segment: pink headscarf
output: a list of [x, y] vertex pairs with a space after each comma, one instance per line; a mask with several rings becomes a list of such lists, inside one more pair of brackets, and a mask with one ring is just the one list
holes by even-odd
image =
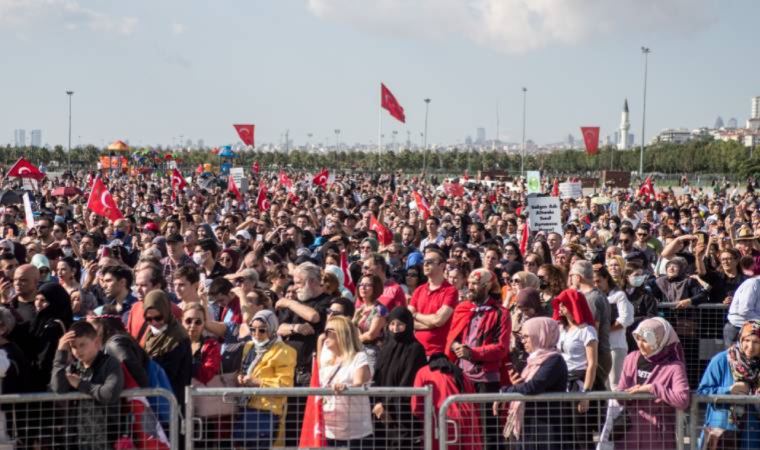
[[[526, 366], [521, 373], [521, 377], [525, 382], [530, 381], [548, 359], [559, 354], [557, 347], [560, 335], [558, 322], [547, 317], [535, 317], [524, 322], [520, 331], [530, 341], [532, 349], [528, 357]], [[507, 422], [504, 429], [504, 437], [509, 439], [512, 434], [519, 439], [521, 432], [525, 407], [523, 402], [511, 402]]]

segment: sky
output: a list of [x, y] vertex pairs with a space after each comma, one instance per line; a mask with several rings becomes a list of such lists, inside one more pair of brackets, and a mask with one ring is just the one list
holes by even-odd
[[[760, 94], [760, 61], [757, 56], [757, 19], [760, 15], [760, 2], [753, 0], [287, 0], [129, 0], [0, 0], [0, 144], [12, 143], [14, 129], [43, 129], [43, 143], [67, 145], [68, 99], [64, 91], [72, 89], [72, 145], [128, 140], [133, 145], [168, 145], [182, 139], [204, 139], [206, 145], [224, 145], [238, 142], [232, 123], [255, 123], [257, 143], [279, 143], [286, 130], [295, 144], [335, 142], [335, 129], [340, 129], [341, 143], [377, 142], [379, 124], [388, 141], [393, 130], [419, 144], [425, 121], [425, 98], [429, 98], [428, 143], [444, 145], [460, 143], [484, 126], [488, 140], [495, 136], [497, 111], [500, 119], [499, 139], [519, 143], [522, 135], [522, 86], [527, 88], [526, 138], [541, 144], [564, 141], [569, 133], [580, 137], [579, 126], [599, 125], [602, 137], [618, 130], [623, 99], [629, 99], [631, 127], [638, 143], [641, 134], [644, 61], [640, 47], [649, 46], [646, 133], [648, 139], [664, 128], [712, 126], [717, 116], [737, 118], [741, 126], [750, 114], [750, 98]], [[379, 110], [380, 82], [387, 84], [406, 111], [406, 125]]]

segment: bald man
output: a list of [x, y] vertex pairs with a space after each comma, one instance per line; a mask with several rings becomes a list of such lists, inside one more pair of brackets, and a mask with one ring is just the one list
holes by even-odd
[[10, 300], [10, 306], [18, 315], [21, 319], [21, 323], [25, 323], [31, 321], [36, 315], [36, 311], [34, 303], [37, 290], [40, 279], [40, 272], [36, 267], [30, 264], [25, 264], [20, 266], [14, 271], [13, 280], [13, 286], [16, 293]]

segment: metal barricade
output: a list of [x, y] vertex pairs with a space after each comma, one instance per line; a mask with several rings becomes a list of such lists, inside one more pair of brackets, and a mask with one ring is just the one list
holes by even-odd
[[331, 447], [373, 449], [432, 450], [433, 422], [432, 390], [428, 388], [353, 388], [336, 395], [332, 389], [302, 388], [200, 388], [188, 387], [186, 391], [185, 430], [185, 449], [220, 449], [243, 448], [251, 449], [298, 448], [302, 433], [316, 434], [318, 421], [309, 419], [316, 408], [321, 410], [324, 427], [318, 427]]
[[[121, 400], [112, 405], [100, 405], [91, 396], [81, 393], [70, 393], [64, 394], [44, 393], [0, 395], [0, 450], [19, 448], [51, 449], [70, 448], [114, 448], [118, 441], [125, 449], [127, 444], [152, 443], [153, 447], [133, 447], [138, 448], [179, 448], [179, 410], [175, 396], [164, 388], [124, 390], [121, 394]], [[150, 406], [151, 401], [161, 399], [168, 423], [161, 424]], [[158, 446], [158, 441], [164, 445]]]
[[690, 433], [691, 449], [713, 448], [748, 449], [760, 449], [760, 397], [745, 395], [693, 395], [690, 410]]
[[[506, 449], [557, 449], [561, 450], [630, 448], [649, 449], [685, 449], [685, 413], [656, 400], [652, 395], [604, 391], [581, 393], [553, 393], [530, 396], [518, 394], [481, 394], [457, 395], [447, 398], [441, 406], [438, 416], [439, 450], [483, 449], [487, 450]], [[578, 412], [581, 405], [586, 408], [584, 413]], [[514, 414], [509, 412], [522, 410], [522, 414]]]
[[697, 388], [702, 375], [710, 360], [714, 355], [724, 350], [723, 337], [723, 329], [726, 319], [728, 305], [720, 304], [703, 304], [697, 307], [675, 308], [676, 303], [662, 303], [658, 305], [659, 315], [670, 322], [674, 328], [681, 342], [684, 352], [688, 379], [691, 390]]

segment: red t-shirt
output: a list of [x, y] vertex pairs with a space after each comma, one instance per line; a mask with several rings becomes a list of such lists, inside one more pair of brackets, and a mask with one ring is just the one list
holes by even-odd
[[[409, 305], [415, 308], [416, 311], [421, 314], [434, 314], [444, 305], [449, 307], [453, 310], [456, 306], [458, 301], [458, 292], [456, 288], [445, 280], [442, 285], [434, 291], [430, 291], [428, 283], [423, 284], [416, 289], [413, 294]], [[451, 316], [445, 324], [437, 328], [426, 330], [415, 330], [415, 335], [417, 339], [423, 346], [428, 357], [435, 353], [444, 353], [447, 336], [451, 322]]]
[[[404, 291], [399, 284], [392, 280], [386, 280], [383, 292], [377, 301], [387, 308], [388, 312], [392, 311], [395, 308], [401, 306], [406, 306], [406, 296]], [[356, 309], [362, 305], [361, 299], [357, 298], [355, 302]]]

